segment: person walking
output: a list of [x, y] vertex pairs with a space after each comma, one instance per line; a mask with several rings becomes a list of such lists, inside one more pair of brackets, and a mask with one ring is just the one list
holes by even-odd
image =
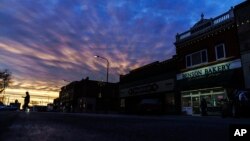
[[28, 105], [30, 101], [30, 97], [29, 92], [26, 92], [26, 96], [22, 98], [24, 98], [24, 101], [23, 110], [26, 111], [28, 107]]
[[202, 98], [200, 106], [201, 110], [201, 114], [202, 116], [206, 116], [207, 114], [207, 103], [205, 99], [206, 98]]

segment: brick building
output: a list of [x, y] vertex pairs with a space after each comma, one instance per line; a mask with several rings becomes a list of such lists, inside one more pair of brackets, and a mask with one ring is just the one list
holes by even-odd
[[118, 92], [118, 83], [109, 83], [98, 81], [90, 80], [87, 78], [80, 81], [75, 81], [70, 83], [62, 88], [59, 95], [60, 103], [60, 107], [61, 111], [70, 112], [111, 112], [118, 111], [119, 107]]
[[178, 90], [181, 95], [182, 111], [191, 115], [200, 114], [200, 101], [204, 98], [207, 102], [209, 115], [217, 115], [221, 113], [221, 99], [231, 99], [234, 89], [240, 88], [244, 87], [239, 46], [237, 32], [237, 28], [234, 17], [233, 8], [230, 9], [230, 10], [214, 18], [205, 19], [203, 14], [201, 15], [201, 19], [192, 27], [187, 31], [176, 35], [176, 40], [175, 44], [178, 57], [178, 71], [177, 76]]
[[250, 50], [250, 1], [246, 1], [236, 6], [234, 10], [237, 27], [238, 31], [238, 35], [240, 47], [241, 58], [242, 62], [242, 66], [244, 74], [245, 88], [250, 89]]
[[175, 93], [175, 83], [176, 65], [175, 58], [161, 62], [154, 62], [131, 71], [128, 74], [120, 76], [120, 93], [121, 107], [125, 113], [153, 113], [170, 114], [174, 114], [178, 112], [178, 106], [180, 102], [178, 97]]

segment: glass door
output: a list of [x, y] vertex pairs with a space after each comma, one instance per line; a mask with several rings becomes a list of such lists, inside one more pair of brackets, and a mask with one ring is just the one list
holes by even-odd
[[193, 114], [200, 114], [200, 96], [192, 96], [192, 104], [193, 110]]

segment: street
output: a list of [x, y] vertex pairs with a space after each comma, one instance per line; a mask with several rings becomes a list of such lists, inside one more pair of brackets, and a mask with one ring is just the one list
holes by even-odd
[[28, 113], [22, 112], [0, 112], [0, 122], [1, 126], [0, 139], [2, 141], [73, 141], [146, 141], [196, 141], [200, 140], [205, 141], [225, 141], [229, 140], [228, 136], [229, 132], [228, 126], [231, 124], [250, 124], [250, 119], [239, 119], [227, 118], [223, 119], [220, 117], [207, 117], [175, 116], [149, 116], [121, 115], [89, 114], [47, 113], [32, 112]]

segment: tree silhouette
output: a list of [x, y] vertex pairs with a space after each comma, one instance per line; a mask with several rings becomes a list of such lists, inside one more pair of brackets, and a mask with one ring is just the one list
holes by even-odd
[[0, 69], [0, 95], [5, 89], [5, 87], [6, 89], [9, 85], [11, 81], [11, 72], [10, 71], [6, 69], [6, 70], [1, 71]]

